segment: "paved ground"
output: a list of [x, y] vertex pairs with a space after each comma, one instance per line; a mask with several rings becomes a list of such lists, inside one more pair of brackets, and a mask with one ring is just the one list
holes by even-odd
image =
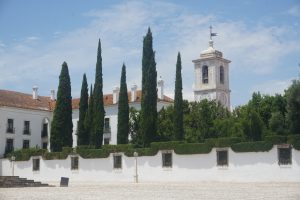
[[131, 183], [82, 183], [74, 185], [71, 185], [67, 188], [54, 187], [44, 188], [10, 188], [6, 189], [0, 188], [0, 199], [3, 200], [39, 200], [54, 200], [79, 200], [102, 199], [106, 200], [117, 199], [124, 200], [128, 199], [139, 200], [162, 199], [164, 200], [175, 199], [182, 199], [225, 200], [239, 200], [243, 199], [248, 200], [300, 200], [300, 183], [229, 183], [203, 182], [201, 183], [141, 183], [137, 184]]

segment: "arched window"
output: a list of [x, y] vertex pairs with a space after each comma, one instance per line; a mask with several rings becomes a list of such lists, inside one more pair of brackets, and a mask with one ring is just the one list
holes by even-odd
[[220, 66], [220, 83], [223, 84], [224, 84], [224, 67], [222, 66]]
[[207, 67], [206, 65], [202, 67], [202, 83], [207, 84], [208, 82], [208, 65]]

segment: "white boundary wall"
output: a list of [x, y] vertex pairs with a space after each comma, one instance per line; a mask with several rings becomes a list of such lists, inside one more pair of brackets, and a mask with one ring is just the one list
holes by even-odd
[[[292, 148], [292, 164], [284, 166], [278, 164], [278, 157], [277, 146], [268, 152], [235, 153], [229, 147], [228, 154], [229, 165], [226, 167], [218, 167], [216, 164], [217, 157], [215, 147], [209, 154], [182, 155], [178, 155], [173, 152], [173, 168], [162, 168], [162, 151], [159, 151], [157, 155], [151, 156], [138, 157], [138, 173], [140, 182], [146, 182], [195, 181], [193, 182], [206, 181], [235, 182], [300, 182], [300, 152]], [[79, 170], [71, 170], [71, 160], [70, 156], [64, 160], [43, 160], [40, 156], [40, 171], [36, 172], [32, 171], [32, 158], [28, 161], [18, 161], [14, 163], [14, 175], [45, 182], [50, 181], [59, 181], [61, 177], [69, 177], [71, 182], [82, 181], [111, 182], [134, 182], [135, 162], [134, 157], [127, 157], [122, 153], [122, 169], [113, 169], [113, 153], [108, 158], [92, 159], [84, 159], [79, 157]], [[12, 173], [13, 164], [7, 159], [0, 159], [0, 175], [10, 176]]]

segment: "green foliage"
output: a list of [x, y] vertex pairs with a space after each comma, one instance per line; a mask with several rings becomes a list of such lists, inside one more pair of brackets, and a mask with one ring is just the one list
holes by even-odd
[[245, 135], [246, 135], [248, 141], [260, 141], [262, 138], [264, 127], [264, 126], [263, 122], [258, 114], [255, 110], [248, 109], [244, 116], [242, 117], [241, 121]]
[[177, 145], [178, 147], [178, 144], [182, 144], [184, 142], [180, 141], [170, 141], [168, 142], [155, 142], [151, 143], [150, 148], [158, 150], [171, 150], [176, 148]]
[[289, 129], [291, 133], [296, 134], [300, 134], [300, 79], [296, 80], [294, 80], [292, 84], [288, 89], [286, 92], [287, 100], [287, 116], [289, 123]]
[[136, 147], [141, 147], [142, 145], [142, 136], [139, 131], [140, 119], [140, 112], [138, 111], [133, 107], [131, 107], [129, 113], [129, 134], [131, 139], [130, 143], [134, 145]]
[[165, 108], [163, 107], [158, 113], [158, 128], [157, 130], [159, 141], [166, 141], [175, 140], [174, 133], [173, 129], [174, 129], [173, 119], [174, 117], [174, 108], [172, 105]]
[[86, 75], [85, 73], [83, 76], [81, 91], [81, 94], [79, 106], [79, 120], [77, 126], [77, 137], [78, 137], [77, 141], [77, 145], [88, 145], [90, 141], [89, 135], [89, 131], [88, 133], [85, 126], [85, 117], [87, 116], [88, 104], [88, 87]]
[[10, 157], [14, 156], [16, 161], [27, 161], [29, 160], [31, 156], [41, 156], [47, 151], [44, 149], [30, 148], [28, 149], [23, 149], [17, 150], [6, 155], [7, 158], [12, 158]]
[[178, 53], [176, 67], [176, 71], [175, 88], [174, 107], [174, 116], [173, 120], [174, 134], [176, 140], [183, 140], [184, 138], [183, 118], [183, 106], [182, 87], [182, 83], [181, 68], [182, 70], [181, 61], [181, 57], [180, 53]]
[[59, 78], [59, 82], [56, 105], [54, 112], [53, 120], [51, 124], [51, 133], [50, 142], [52, 151], [61, 151], [63, 146], [72, 146], [73, 141], [72, 136], [73, 129], [72, 118], [72, 105], [71, 86], [69, 73], [67, 63], [63, 62], [61, 72]]
[[156, 69], [155, 54], [153, 50], [152, 43], [152, 33], [149, 27], [147, 35], [144, 37], [143, 44], [142, 70], [142, 87], [141, 108], [141, 112], [140, 127], [139, 131], [142, 136], [141, 145], [145, 147], [149, 147], [150, 143], [157, 140], [157, 74]]
[[273, 112], [271, 113], [271, 117], [269, 121], [269, 127], [271, 131], [279, 135], [285, 135], [286, 130], [285, 127], [285, 118], [281, 112], [277, 111], [278, 112]]
[[300, 134], [296, 135], [289, 135], [287, 136], [287, 140], [289, 144], [292, 144], [295, 149], [300, 151]]
[[86, 159], [91, 158], [105, 158], [109, 157], [109, 152], [107, 150], [101, 149], [78, 149], [77, 152], [81, 157]]
[[183, 143], [178, 145], [176, 145], [178, 146], [174, 149], [175, 153], [180, 155], [187, 154], [203, 154], [211, 152], [212, 148], [213, 147], [209, 144], [205, 143]]
[[128, 95], [127, 91], [126, 74], [126, 68], [125, 64], [123, 64], [122, 69], [120, 84], [120, 90], [118, 108], [118, 116], [117, 135], [117, 143], [120, 144], [126, 144], [128, 143], [129, 125], [129, 114]]
[[205, 143], [209, 144], [214, 147], [229, 147], [233, 144], [235, 144], [241, 142], [241, 138], [235, 137], [225, 137], [223, 138], [213, 138], [207, 139], [206, 138]]
[[[233, 151], [238, 152], [260, 152], [269, 151], [273, 148], [273, 144], [279, 144], [286, 143], [286, 138], [288, 144], [292, 144], [293, 148], [300, 151], [300, 135], [289, 135], [288, 137], [284, 136], [272, 135], [274, 136], [266, 136], [265, 141], [251, 142], [245, 142], [239, 143], [241, 138], [220, 138], [206, 139], [204, 143], [185, 143], [182, 141], [156, 142], [151, 143], [150, 148], [135, 148], [134, 145], [129, 144], [111, 145], [103, 145], [101, 149], [97, 149], [93, 146], [88, 145], [76, 146], [75, 152], [85, 159], [92, 158], [108, 158], [110, 153], [123, 152], [126, 156], [130, 157], [134, 157], [134, 152], [138, 152], [138, 156], [153, 156], [157, 154], [159, 150], [174, 150], [175, 153], [180, 155], [201, 154], [205, 154], [210, 153], [213, 147], [231, 147]], [[67, 155], [73, 154], [74, 149], [65, 146], [61, 152], [52, 152], [50, 153], [43, 149], [24, 149], [12, 152], [6, 156], [9, 158], [13, 155], [16, 157], [16, 161], [28, 161], [31, 156], [42, 156], [44, 160], [65, 159], [69, 156]]]
[[93, 100], [94, 98], [93, 107], [93, 116], [91, 144], [96, 146], [96, 148], [100, 148], [102, 146], [103, 138], [104, 119], [105, 113], [104, 109], [103, 96], [103, 88], [102, 67], [101, 45], [100, 38], [99, 40], [98, 45], [97, 60], [96, 67], [95, 80], [94, 87]]
[[88, 105], [88, 109], [86, 113], [85, 122], [84, 120], [84, 125], [88, 140], [88, 144], [93, 144], [92, 139], [94, 139], [95, 138], [91, 137], [92, 133], [93, 115], [93, 106], [94, 102], [93, 93], [93, 88], [91, 84], [90, 93], [89, 101]]
[[214, 128], [214, 124], [215, 120], [228, 118], [229, 113], [222, 105], [218, 104], [214, 101], [209, 101], [205, 99], [200, 102], [194, 102], [190, 103], [188, 108], [184, 107], [184, 124], [185, 140], [189, 142], [201, 142], [205, 139], [214, 137], [218, 137], [219, 133]]
[[257, 141], [255, 142], [247, 142], [232, 144], [231, 148], [232, 148], [233, 151], [238, 152], [260, 152], [269, 151], [273, 148], [273, 144], [271, 142], [261, 141]]
[[264, 141], [269, 142], [275, 145], [276, 144], [282, 144], [287, 143], [287, 138], [286, 136], [278, 135], [269, 135], [265, 136], [265, 137]]

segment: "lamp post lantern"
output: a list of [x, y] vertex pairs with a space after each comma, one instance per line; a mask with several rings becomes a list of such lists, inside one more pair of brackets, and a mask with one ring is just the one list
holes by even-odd
[[134, 154], [133, 154], [135, 158], [135, 174], [134, 179], [135, 177], [135, 183], [138, 183], [138, 169], [137, 162], [138, 152], [134, 152]]

